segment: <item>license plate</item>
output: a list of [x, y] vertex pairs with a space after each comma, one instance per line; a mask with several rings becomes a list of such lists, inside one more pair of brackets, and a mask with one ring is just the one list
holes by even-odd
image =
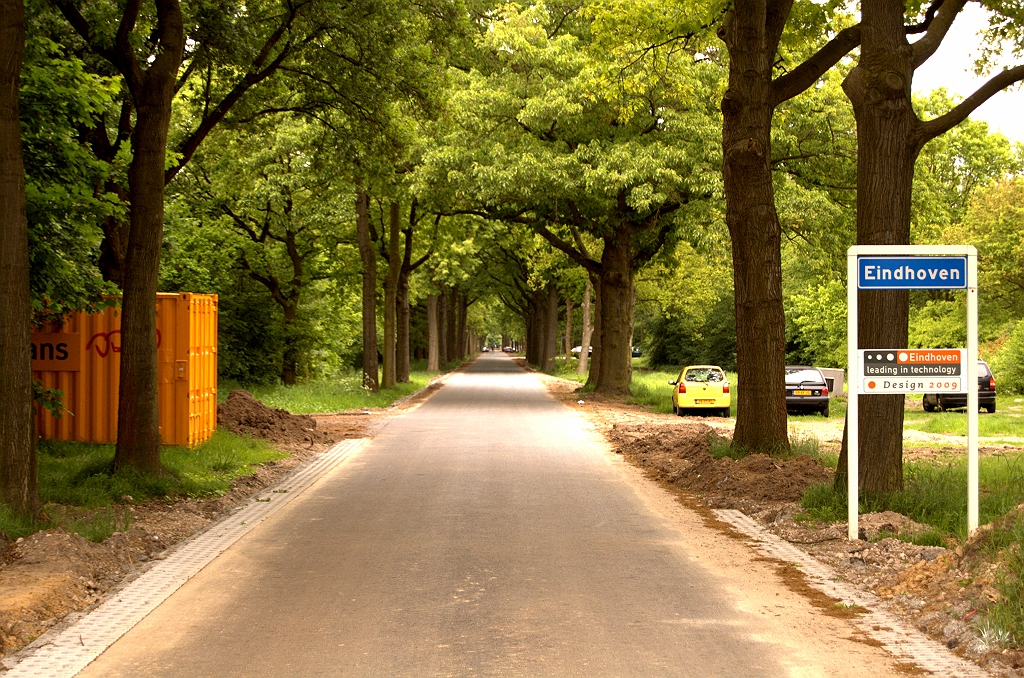
[[699, 405], [704, 404], [713, 404], [715, 403], [715, 399], [696, 399], [695, 403]]
[[809, 396], [812, 394], [811, 390], [796, 390], [792, 393], [797, 396]]

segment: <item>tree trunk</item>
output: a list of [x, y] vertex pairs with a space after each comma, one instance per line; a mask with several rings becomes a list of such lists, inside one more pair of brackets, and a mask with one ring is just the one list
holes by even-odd
[[456, 289], [451, 289], [446, 296], [446, 325], [445, 330], [446, 364], [450, 364], [457, 359], [458, 347], [457, 337], [458, 317], [458, 309], [459, 305], [458, 300], [459, 294]]
[[566, 367], [570, 364], [572, 353], [571, 353], [573, 337], [573, 324], [572, 320], [573, 312], [573, 300], [567, 295], [565, 303], [566, 315], [564, 339], [564, 353]]
[[3, 387], [0, 391], [0, 505], [6, 504], [17, 516], [34, 519], [40, 512], [40, 500], [38, 496], [31, 366], [31, 309], [28, 242], [23, 161], [18, 102], [20, 75], [25, 39], [25, 18], [22, 0], [0, 0], [0, 383]]
[[577, 370], [578, 374], [587, 374], [589, 359], [589, 349], [594, 331], [592, 320], [591, 297], [592, 299], [593, 286], [588, 277], [583, 300], [582, 311], [582, 326], [581, 351]]
[[785, 320], [782, 302], [781, 269], [781, 230], [775, 206], [771, 172], [772, 70], [778, 39], [788, 11], [773, 7], [782, 16], [769, 15], [764, 1], [751, 3], [741, 11], [738, 7], [721, 32], [729, 51], [729, 84], [721, 104], [723, 115], [723, 176], [726, 201], [726, 219], [732, 241], [737, 341], [737, 369], [738, 375], [737, 416], [733, 444], [738, 447], [769, 452], [789, 449], [785, 400]]
[[402, 265], [399, 276], [397, 296], [397, 315], [396, 380], [400, 383], [408, 383], [410, 379], [410, 364], [411, 360], [410, 339], [411, 312], [409, 299], [410, 291], [410, 277], [413, 269], [411, 261], [413, 242], [413, 230], [411, 226], [404, 233], [405, 239]]
[[594, 392], [613, 397], [630, 396], [631, 364], [630, 338], [632, 333], [633, 315], [633, 297], [632, 254], [628, 235], [620, 232], [605, 238], [601, 261], [599, 321], [600, 327], [600, 357], [595, 347], [595, 364], [599, 364], [600, 368]]
[[410, 337], [411, 313], [409, 298], [409, 278], [408, 273], [403, 272], [399, 279], [397, 298], [396, 380], [400, 383], [408, 383], [410, 379], [410, 366], [411, 360]]
[[[910, 243], [911, 202], [914, 168], [919, 149], [915, 137], [916, 116], [913, 111], [910, 94], [913, 71], [910, 48], [905, 36], [903, 3], [893, 0], [864, 0], [862, 7], [862, 44], [860, 61], [843, 82], [843, 88], [853, 105], [858, 126], [857, 244], [905, 245]], [[901, 395], [874, 395], [860, 399], [859, 420], [860, 440], [859, 463], [859, 483], [864, 492], [885, 492], [903, 489], [902, 440], [905, 396]], [[907, 291], [885, 290], [858, 292], [858, 346], [864, 348], [906, 348], [908, 337], [909, 295]], [[844, 487], [847, 452], [844, 439], [839, 468]], [[854, 379], [851, 375], [851, 398], [855, 395]]]
[[297, 305], [289, 305], [284, 307], [284, 346], [282, 368], [282, 382], [286, 385], [295, 385], [296, 379], [298, 356], [298, 338], [296, 326], [297, 312]]
[[428, 363], [427, 370], [432, 373], [439, 371], [439, 330], [438, 307], [438, 295], [428, 295], [427, 300], [428, 347]]
[[544, 324], [545, 348], [545, 359], [541, 369], [546, 372], [552, 372], [555, 367], [555, 358], [558, 353], [558, 333], [559, 297], [558, 290], [552, 282], [547, 287]]
[[378, 359], [376, 323], [376, 257], [369, 232], [368, 197], [364, 191], [358, 189], [356, 200], [357, 226], [357, 240], [363, 267], [362, 278], [362, 318], [363, 340], [363, 388], [373, 392], [379, 392]]
[[396, 357], [397, 294], [402, 262], [400, 258], [400, 204], [396, 201], [392, 201], [390, 207], [390, 221], [388, 245], [388, 266], [385, 281], [384, 320], [383, 375], [383, 388], [393, 388], [397, 382]]
[[447, 342], [448, 336], [448, 305], [449, 294], [447, 290], [443, 290], [438, 299], [438, 312], [437, 316], [438, 324], [438, 350], [439, 368], [446, 368], [449, 362]]
[[463, 294], [459, 294], [458, 301], [457, 332], [457, 340], [459, 349], [457, 358], [461, 361], [469, 352], [467, 337], [467, 322], [468, 306], [466, 298]]
[[[123, 289], [124, 283], [124, 268], [127, 251], [127, 244], [130, 227], [122, 213], [105, 217], [101, 225], [103, 236], [100, 246], [100, 255], [98, 261], [98, 267], [104, 280], [114, 283], [118, 288]], [[104, 191], [115, 195], [126, 204], [130, 204], [130, 196], [121, 184], [115, 181], [107, 181], [104, 187]]]
[[124, 290], [122, 304], [118, 430], [114, 470], [129, 468], [146, 473], [162, 473], [158, 412], [158, 368], [156, 322], [156, 300], [164, 218], [164, 195], [167, 142], [174, 90], [184, 48], [183, 26], [180, 8], [175, 0], [158, 0], [157, 7], [163, 47], [156, 59], [142, 75], [126, 74], [136, 109], [136, 123], [132, 138], [133, 157], [128, 169], [129, 192], [131, 197], [130, 228], [124, 274]]
[[602, 340], [602, 313], [601, 281], [599, 276], [591, 276], [591, 282], [594, 292], [594, 301], [593, 305], [594, 325], [592, 332], [592, 352], [589, 359], [589, 370], [585, 388], [595, 389], [601, 372]]

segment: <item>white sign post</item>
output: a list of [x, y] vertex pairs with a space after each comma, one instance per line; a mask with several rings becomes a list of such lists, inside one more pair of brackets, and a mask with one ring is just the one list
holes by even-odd
[[[855, 541], [858, 537], [859, 497], [859, 438], [858, 401], [861, 393], [967, 392], [968, 504], [968, 532], [978, 528], [978, 328], [977, 249], [972, 246], [911, 246], [859, 245], [848, 249], [848, 403], [847, 418], [848, 464], [848, 538]], [[858, 293], [860, 289], [870, 290], [893, 289], [965, 289], [967, 294], [967, 341], [966, 356], [961, 349], [901, 349], [895, 348], [858, 350]], [[962, 368], [966, 360], [966, 375]]]

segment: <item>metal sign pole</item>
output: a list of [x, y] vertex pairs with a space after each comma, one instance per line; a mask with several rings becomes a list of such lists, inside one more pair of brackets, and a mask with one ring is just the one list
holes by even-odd
[[858, 359], [858, 246], [851, 246], [848, 251], [847, 281], [848, 285], [848, 316], [847, 331], [848, 339], [847, 384], [848, 390], [846, 431], [847, 435], [848, 515], [848, 538], [855, 541], [858, 537], [859, 503], [859, 467], [858, 404], [861, 375]]
[[979, 527], [979, 483], [978, 450], [979, 391], [978, 380], [978, 297], [977, 252], [976, 247], [970, 246], [967, 249], [968, 264], [967, 279], [967, 361], [968, 397], [967, 401], [968, 491], [968, 501], [967, 522], [969, 535]]
[[[965, 289], [967, 294], [967, 354], [959, 353], [960, 366], [956, 392], [965, 393], [963, 379], [967, 378], [968, 516], [968, 531], [973, 532], [979, 524], [978, 397], [978, 298], [977, 253], [976, 247], [940, 245], [906, 246], [856, 245], [849, 248], [847, 261], [848, 345], [847, 363], [849, 378], [846, 432], [848, 460], [848, 535], [851, 540], [858, 539], [859, 479], [859, 437], [858, 400], [860, 391], [899, 393], [915, 392], [923, 383], [910, 387], [904, 382], [865, 378], [866, 362], [862, 366], [858, 346], [858, 291], [863, 284], [865, 289]], [[873, 357], [872, 375], [900, 374], [900, 372], [880, 372], [878, 363], [882, 362], [884, 351]], [[916, 374], [938, 376], [944, 372], [918, 372]], [[966, 372], [961, 365], [965, 358], [967, 363]], [[895, 358], [890, 355], [885, 360], [892, 362]], [[914, 374], [904, 370], [903, 375]]]

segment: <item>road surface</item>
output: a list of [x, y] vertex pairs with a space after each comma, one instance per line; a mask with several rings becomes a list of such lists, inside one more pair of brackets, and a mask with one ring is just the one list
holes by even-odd
[[894, 674], [896, 666], [879, 650], [851, 639], [852, 626], [821, 614], [777, 581], [772, 564], [757, 561], [745, 546], [710, 529], [615, 455], [581, 417], [549, 397], [540, 382], [503, 355], [484, 355], [420, 406], [394, 417], [372, 442], [229, 549], [90, 665], [80, 676], [581, 676], [877, 676]]

